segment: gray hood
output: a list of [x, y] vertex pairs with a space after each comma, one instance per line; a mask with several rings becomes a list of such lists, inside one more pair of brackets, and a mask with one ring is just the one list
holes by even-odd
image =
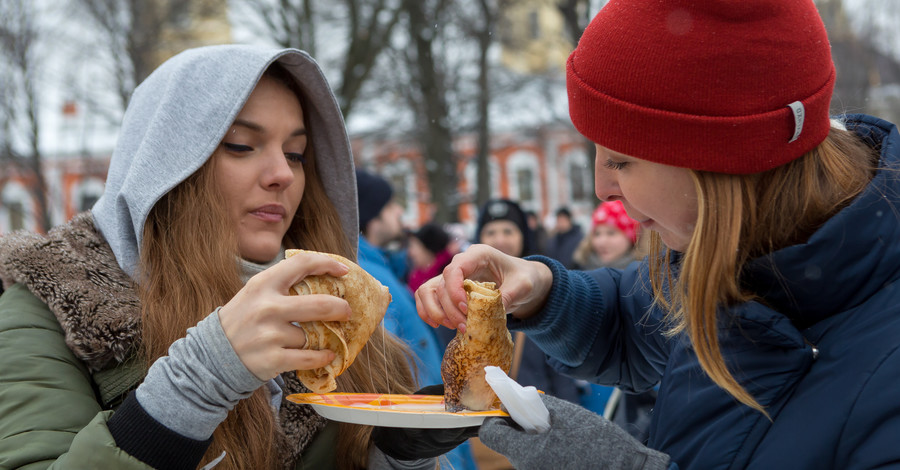
[[241, 45], [220, 45], [187, 50], [170, 59], [153, 72], [135, 91], [125, 113], [117, 144], [112, 156], [104, 193], [92, 209], [95, 223], [111, 247], [121, 268], [135, 278], [143, 227], [149, 211], [161, 197], [201, 167], [216, 149], [263, 73], [271, 63], [277, 61], [293, 74], [308, 101], [305, 105], [309, 119], [315, 123], [310, 138], [326, 192], [339, 212], [344, 231], [354, 248], [357, 244], [358, 223], [356, 186], [353, 160], [344, 122], [334, 96], [319, 67], [307, 53], [294, 49], [273, 49]]

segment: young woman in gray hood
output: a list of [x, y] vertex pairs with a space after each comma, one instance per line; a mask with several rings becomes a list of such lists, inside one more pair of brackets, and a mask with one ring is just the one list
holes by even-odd
[[[0, 247], [0, 277], [8, 291], [0, 299], [0, 467], [109, 468], [325, 468], [434, 467], [435, 461], [401, 462], [388, 458], [370, 443], [371, 428], [328, 422], [306, 406], [283, 402], [286, 395], [305, 390], [292, 371], [320, 367], [333, 360], [333, 352], [305, 350], [306, 335], [291, 322], [349, 319], [347, 301], [331, 296], [288, 296], [288, 288], [309, 274], [345, 275], [346, 267], [324, 255], [302, 254], [283, 261], [285, 247], [330, 252], [355, 260], [358, 232], [355, 176], [348, 138], [336, 101], [316, 63], [305, 52], [241, 46], [215, 46], [188, 50], [167, 61], [137, 88], [129, 104], [110, 166], [105, 193], [92, 209], [45, 235], [18, 233], [3, 237]], [[389, 334], [375, 333], [350, 369], [338, 378], [340, 391], [409, 393], [415, 390], [406, 349]]]

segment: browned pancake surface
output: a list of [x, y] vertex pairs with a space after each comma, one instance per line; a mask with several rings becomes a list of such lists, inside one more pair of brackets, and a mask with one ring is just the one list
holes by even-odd
[[[337, 260], [349, 267], [349, 273], [340, 277], [325, 275], [308, 276], [292, 288], [292, 293], [298, 295], [321, 294], [336, 296], [346, 300], [352, 311], [351, 319], [347, 321], [313, 321], [299, 323], [308, 337], [306, 349], [316, 350], [329, 349], [335, 352], [336, 358], [329, 364], [320, 368], [309, 370], [298, 370], [297, 374], [302, 383], [313, 392], [324, 393], [333, 391], [337, 386], [336, 377], [345, 371], [353, 362], [383, 318], [391, 299], [388, 289], [358, 265], [348, 259], [338, 255], [329, 253], [322, 253]], [[286, 258], [304, 251], [302, 250], [286, 250]]]
[[463, 284], [467, 294], [467, 310], [466, 333], [458, 332], [447, 348], [442, 361], [441, 372], [445, 387], [445, 406], [448, 411], [457, 412], [465, 409], [477, 411], [488, 410], [496, 405], [497, 397], [485, 380], [484, 367], [489, 365], [501, 367], [508, 375], [512, 360], [513, 344], [511, 336], [506, 326], [506, 318], [499, 291], [494, 283], [488, 282], [483, 283], [466, 279]]

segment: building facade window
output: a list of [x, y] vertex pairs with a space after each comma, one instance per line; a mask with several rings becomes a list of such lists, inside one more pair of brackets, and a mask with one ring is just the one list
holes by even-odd
[[23, 229], [34, 230], [34, 215], [30, 209], [32, 206], [32, 199], [30, 194], [27, 189], [17, 182], [11, 182], [4, 186], [0, 195], [0, 233], [6, 233]]
[[[464, 175], [466, 183], [467, 195], [470, 201], [476, 201], [478, 180], [477, 177], [477, 163], [476, 158], [470, 158], [466, 164], [464, 171]], [[489, 198], [506, 197], [508, 196], [501, 194], [500, 187], [500, 168], [495, 158], [492, 156], [488, 158], [489, 186], [490, 189], [489, 194]]]
[[380, 170], [382, 175], [389, 181], [393, 190], [393, 200], [404, 208], [404, 221], [409, 224], [417, 224], [418, 220], [418, 207], [416, 195], [416, 181], [414, 172], [411, 163], [407, 160], [399, 160], [385, 166]]
[[91, 209], [101, 196], [105, 186], [103, 181], [97, 178], [86, 178], [77, 186], [72, 197], [73, 205], [76, 212], [83, 212]]
[[537, 10], [533, 10], [529, 12], [528, 19], [530, 40], [535, 40], [540, 39], [541, 35], [540, 26], [540, 18]]
[[8, 224], [10, 231], [21, 230], [25, 228], [25, 211], [24, 206], [21, 201], [11, 201], [5, 202], [8, 212]]
[[534, 190], [534, 174], [530, 168], [520, 168], [516, 170], [516, 183], [518, 187], [519, 197], [522, 200], [532, 201], [536, 199], [536, 196]]
[[507, 173], [510, 184], [510, 191], [509, 198], [516, 201], [525, 209], [541, 213], [542, 209], [542, 190], [540, 174], [539, 157], [535, 152], [527, 150], [521, 150], [512, 154], [507, 163]]
[[573, 203], [591, 203], [593, 194], [593, 176], [587, 156], [583, 151], [572, 151], [566, 155], [565, 160], [567, 163], [569, 187], [570, 187], [570, 198]]

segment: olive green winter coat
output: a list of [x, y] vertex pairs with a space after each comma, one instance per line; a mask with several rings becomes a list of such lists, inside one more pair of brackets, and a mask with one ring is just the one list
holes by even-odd
[[[139, 306], [131, 280], [118, 266], [108, 246], [94, 227], [89, 214], [82, 214], [66, 225], [53, 230], [46, 238], [35, 234], [13, 234], [0, 238], [0, 277], [8, 289], [0, 297], [0, 468], [79, 468], [148, 469], [146, 465], [118, 448], [105, 424], [127, 393], [138, 386], [146, 373], [146, 366], [134, 358], [140, 338]], [[308, 407], [282, 401], [279, 419], [284, 436], [279, 445], [285, 467], [327, 468], [333, 466], [335, 429]], [[285, 374], [287, 393], [306, 391], [292, 374]]]

